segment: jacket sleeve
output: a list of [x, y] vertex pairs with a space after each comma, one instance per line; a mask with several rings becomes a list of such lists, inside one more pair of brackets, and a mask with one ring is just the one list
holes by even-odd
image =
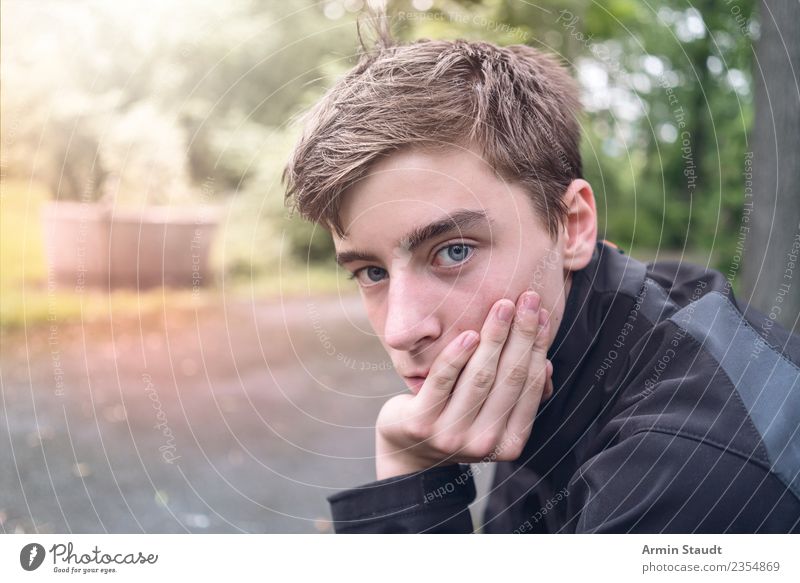
[[746, 456], [733, 453], [722, 446], [678, 435], [648, 431], [625, 439], [587, 461], [570, 480], [568, 507], [569, 522], [565, 530], [580, 533], [776, 533], [797, 532], [800, 528], [800, 502], [769, 470]]
[[331, 508], [335, 533], [473, 533], [472, 519], [468, 506], [474, 500], [476, 493], [471, 468], [468, 464], [451, 464], [404, 475], [391, 477], [337, 493], [327, 498]]

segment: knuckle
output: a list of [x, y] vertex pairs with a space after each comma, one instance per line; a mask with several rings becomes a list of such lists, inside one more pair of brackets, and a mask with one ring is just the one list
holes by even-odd
[[512, 457], [511, 453], [507, 450], [503, 450], [497, 454], [496, 459], [498, 461], [512, 461], [516, 459], [516, 457]]
[[503, 454], [506, 458], [502, 461], [513, 461], [518, 459], [521, 455], [524, 447], [525, 439], [517, 439], [508, 445], [504, 449]]
[[396, 419], [401, 418], [405, 418], [408, 410], [409, 400], [407, 395], [399, 395], [389, 399], [381, 408], [376, 423], [376, 428], [390, 430], [397, 427]]
[[488, 456], [492, 456], [495, 451], [498, 439], [498, 435], [494, 432], [488, 431], [484, 431], [481, 435], [477, 436], [471, 440], [468, 448], [469, 454], [477, 458], [485, 458]]
[[408, 423], [406, 427], [406, 433], [414, 442], [423, 442], [430, 436], [431, 430], [429, 425], [424, 422], [415, 420]]
[[462, 454], [470, 459], [479, 460], [483, 457], [483, 455], [481, 447], [472, 443], [468, 443], [463, 449]]
[[444, 390], [448, 390], [452, 385], [456, 376], [457, 371], [455, 365], [448, 363], [444, 368], [433, 375], [432, 381], [432, 385], [434, 389], [442, 391]]
[[498, 453], [497, 460], [500, 461], [514, 461], [518, 459], [521, 455], [521, 451], [516, 449], [509, 449], [505, 450], [499, 454]]
[[523, 386], [527, 383], [529, 374], [528, 367], [518, 362], [517, 364], [513, 365], [506, 377], [508, 383], [517, 386]]
[[495, 375], [494, 371], [487, 369], [480, 369], [474, 375], [472, 381], [475, 387], [481, 390], [489, 390], [494, 383]]
[[461, 450], [463, 445], [459, 436], [445, 433], [434, 436], [431, 440], [431, 447], [441, 454], [450, 455], [457, 453]]
[[524, 339], [533, 342], [538, 336], [536, 327], [526, 323], [519, 322], [515, 322], [513, 328], [516, 333]]
[[510, 329], [506, 327], [505, 329], [493, 330], [487, 337], [487, 341], [490, 346], [496, 351], [502, 349], [508, 336]]
[[545, 376], [540, 372], [532, 371], [529, 375], [525, 383], [525, 392], [533, 391], [538, 390], [545, 380]]

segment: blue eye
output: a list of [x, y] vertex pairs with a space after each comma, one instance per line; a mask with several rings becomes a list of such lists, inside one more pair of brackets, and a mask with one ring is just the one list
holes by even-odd
[[386, 276], [386, 271], [380, 267], [372, 266], [368, 266], [358, 270], [348, 277], [351, 279], [356, 279], [359, 284], [366, 287], [373, 285], [381, 281]]
[[[462, 243], [455, 243], [446, 246], [441, 249], [435, 254], [436, 264], [437, 267], [453, 267], [465, 262], [471, 257], [475, 249], [473, 245]], [[368, 287], [376, 285], [388, 277], [388, 273], [385, 269], [375, 266], [368, 266], [359, 269], [348, 276], [348, 279], [355, 280], [362, 287]]]
[[442, 260], [445, 266], [450, 265], [456, 265], [465, 261], [471, 254], [474, 249], [473, 246], [462, 243], [457, 243], [446, 246], [436, 253], [436, 257]]

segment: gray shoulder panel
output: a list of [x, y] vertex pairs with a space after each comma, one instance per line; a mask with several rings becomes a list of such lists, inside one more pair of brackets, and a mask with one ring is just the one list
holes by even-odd
[[713, 291], [675, 313], [670, 319], [689, 333], [716, 359], [737, 390], [763, 440], [774, 472], [800, 500], [800, 368], [768, 344], [749, 324], [723, 294]]
[[645, 295], [640, 308], [647, 319], [654, 324], [666, 319], [677, 310], [677, 306], [659, 284], [650, 278], [646, 276], [641, 294]]

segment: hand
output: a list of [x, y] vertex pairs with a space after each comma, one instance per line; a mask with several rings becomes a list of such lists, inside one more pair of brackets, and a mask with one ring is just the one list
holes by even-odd
[[435, 361], [417, 395], [398, 395], [385, 403], [376, 422], [376, 466], [379, 479], [426, 469], [442, 463], [466, 463], [513, 460], [519, 457], [528, 438], [540, 403], [552, 394], [552, 363], [546, 358], [549, 339], [549, 312], [539, 308], [540, 298], [535, 291], [527, 291], [520, 296], [516, 306], [507, 298], [495, 303], [483, 325], [480, 336], [474, 331], [465, 331], [444, 348]]

